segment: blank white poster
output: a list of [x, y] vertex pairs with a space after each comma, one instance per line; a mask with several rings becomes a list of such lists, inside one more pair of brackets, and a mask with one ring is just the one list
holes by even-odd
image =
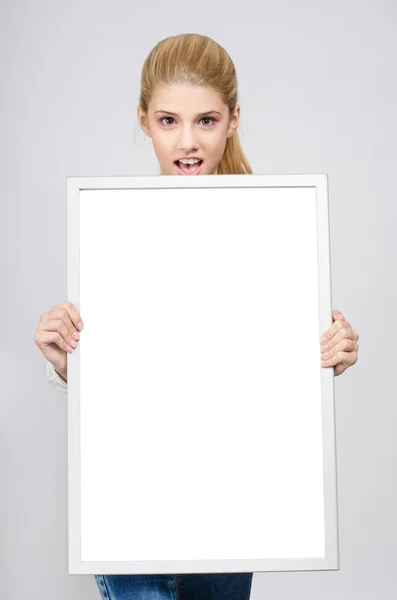
[[123, 561], [323, 557], [325, 553], [323, 465], [320, 369], [316, 208], [314, 188], [254, 188], [246, 189], [233, 188], [185, 189], [122, 189], [84, 190], [80, 192], [80, 312], [85, 324], [80, 344], [81, 541], [82, 561]]
[[333, 370], [321, 368], [319, 336], [332, 325], [327, 175], [228, 175], [220, 177], [128, 177], [68, 178], [68, 295], [86, 323], [76, 350], [68, 355], [69, 573], [198, 573], [338, 569], [337, 499]]

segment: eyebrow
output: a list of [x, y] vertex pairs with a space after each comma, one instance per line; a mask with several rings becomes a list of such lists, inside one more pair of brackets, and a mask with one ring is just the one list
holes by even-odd
[[[215, 110], [211, 110], [203, 113], [200, 113], [196, 116], [199, 117], [205, 116], [210, 114], [214, 114], [214, 113], [219, 115], [221, 116], [223, 115], [219, 112]], [[154, 112], [154, 114], [159, 113], [165, 113], [169, 114], [173, 116], [178, 116], [177, 113], [175, 113], [163, 110], [159, 110]]]

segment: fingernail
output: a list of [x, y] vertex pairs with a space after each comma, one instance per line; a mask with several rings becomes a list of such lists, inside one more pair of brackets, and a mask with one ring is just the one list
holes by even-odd
[[325, 335], [324, 337], [323, 335], [320, 339], [320, 343], [324, 342], [326, 339]]
[[82, 330], [84, 326], [82, 321], [78, 323], [78, 327], [81, 331]]

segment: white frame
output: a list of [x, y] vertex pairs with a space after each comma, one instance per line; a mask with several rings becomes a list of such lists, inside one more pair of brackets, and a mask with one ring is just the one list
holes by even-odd
[[[339, 570], [336, 456], [334, 401], [334, 368], [321, 368], [322, 437], [323, 447], [325, 556], [294, 559], [277, 558], [221, 560], [124, 561], [81, 561], [81, 480], [80, 457], [80, 366], [78, 347], [68, 356], [68, 565], [70, 574], [91, 574], [104, 573], [121, 574], [144, 573], [189, 573], [321, 570]], [[80, 282], [79, 263], [79, 248], [80, 232], [79, 223], [80, 191], [91, 189], [188, 188], [193, 187], [209, 188], [224, 187], [315, 187], [316, 201], [319, 298], [318, 336], [332, 325], [331, 274], [328, 193], [328, 176], [324, 174], [294, 174], [290, 175], [234, 175], [187, 177], [174, 176], [126, 177], [67, 177], [67, 298], [79, 309]]]

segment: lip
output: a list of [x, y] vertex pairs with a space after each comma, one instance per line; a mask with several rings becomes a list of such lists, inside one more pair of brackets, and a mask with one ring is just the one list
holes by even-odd
[[[198, 168], [190, 173], [186, 173], [181, 170], [178, 165], [177, 162], [174, 162], [178, 174], [184, 176], [199, 175], [201, 168], [203, 164], [203, 161], [202, 161]], [[195, 157], [189, 157], [192, 158], [197, 158]], [[198, 159], [201, 160], [203, 159]]]
[[184, 156], [177, 159], [175, 159], [179, 161], [180, 160], [186, 160], [195, 159], [200, 160], [202, 161], [203, 159], [201, 157], [197, 156]]

